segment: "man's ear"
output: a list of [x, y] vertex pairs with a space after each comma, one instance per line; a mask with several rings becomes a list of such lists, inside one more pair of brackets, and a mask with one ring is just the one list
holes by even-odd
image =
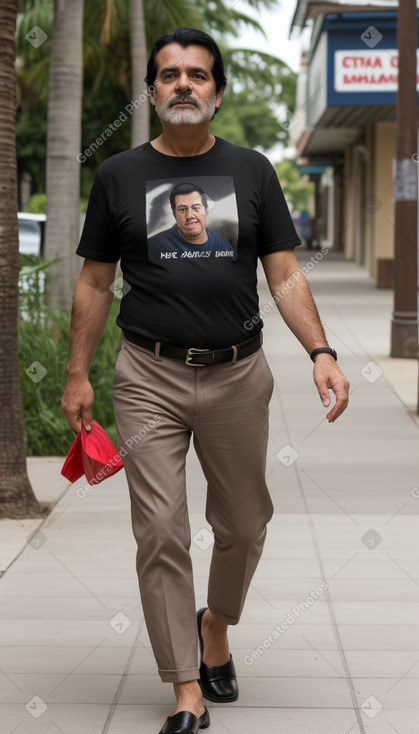
[[154, 89], [155, 91], [155, 87], [153, 84], [151, 88], [149, 86], [149, 96], [150, 102], [154, 107], [156, 104], [156, 92], [154, 91], [150, 91], [150, 89]]
[[222, 87], [218, 92], [216, 96], [216, 106], [218, 110], [221, 106], [221, 104], [223, 99], [225, 88], [226, 87]]

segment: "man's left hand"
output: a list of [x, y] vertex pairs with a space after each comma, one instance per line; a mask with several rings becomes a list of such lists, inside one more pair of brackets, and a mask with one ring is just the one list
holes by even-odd
[[347, 408], [349, 400], [349, 383], [332, 356], [325, 354], [320, 354], [316, 356], [313, 374], [313, 378], [324, 406], [329, 408], [331, 401], [329, 390], [333, 391], [336, 401], [333, 407], [326, 416], [329, 423], [333, 423], [343, 412]]

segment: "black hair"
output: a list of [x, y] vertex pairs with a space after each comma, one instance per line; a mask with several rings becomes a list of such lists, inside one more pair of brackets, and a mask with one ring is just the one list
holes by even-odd
[[190, 183], [180, 183], [173, 188], [170, 193], [170, 203], [174, 216], [176, 211], [176, 207], [175, 196], [183, 194], [188, 194], [193, 192], [197, 192], [201, 197], [205, 209], [209, 209], [207, 196], [201, 187], [197, 185]]
[[170, 34], [164, 35], [158, 38], [153, 47], [147, 66], [147, 74], [145, 78], [148, 87], [154, 85], [158, 69], [156, 55], [165, 45], [176, 43], [185, 48], [190, 45], [200, 45], [206, 47], [211, 52], [213, 59], [212, 74], [216, 84], [216, 93], [226, 86], [227, 80], [224, 70], [224, 64], [220, 50], [214, 39], [204, 32], [197, 29], [183, 27], [179, 27]]

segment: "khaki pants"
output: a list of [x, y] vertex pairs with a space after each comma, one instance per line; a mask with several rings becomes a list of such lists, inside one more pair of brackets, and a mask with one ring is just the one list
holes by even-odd
[[273, 391], [273, 378], [262, 349], [239, 362], [193, 368], [178, 360], [158, 356], [124, 339], [115, 369], [114, 402], [117, 431], [130, 491], [133, 531], [138, 545], [137, 570], [144, 616], [161, 679], [170, 683], [199, 679], [196, 613], [191, 560], [189, 552], [191, 538], [185, 488], [185, 460], [192, 433], [195, 448], [208, 484], [205, 516], [213, 529], [214, 541], [210, 571], [207, 604], [214, 614], [228, 624], [237, 624], [249, 585], [261, 555], [266, 533], [266, 525], [272, 516], [273, 508], [265, 480], [266, 453], [268, 434], [268, 405]]

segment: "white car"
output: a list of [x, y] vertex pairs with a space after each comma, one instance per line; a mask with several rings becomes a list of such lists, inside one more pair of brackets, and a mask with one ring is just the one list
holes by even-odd
[[25, 212], [18, 212], [19, 240], [19, 252], [23, 254], [30, 254], [42, 257], [44, 249], [45, 230], [46, 214], [33, 214]]

